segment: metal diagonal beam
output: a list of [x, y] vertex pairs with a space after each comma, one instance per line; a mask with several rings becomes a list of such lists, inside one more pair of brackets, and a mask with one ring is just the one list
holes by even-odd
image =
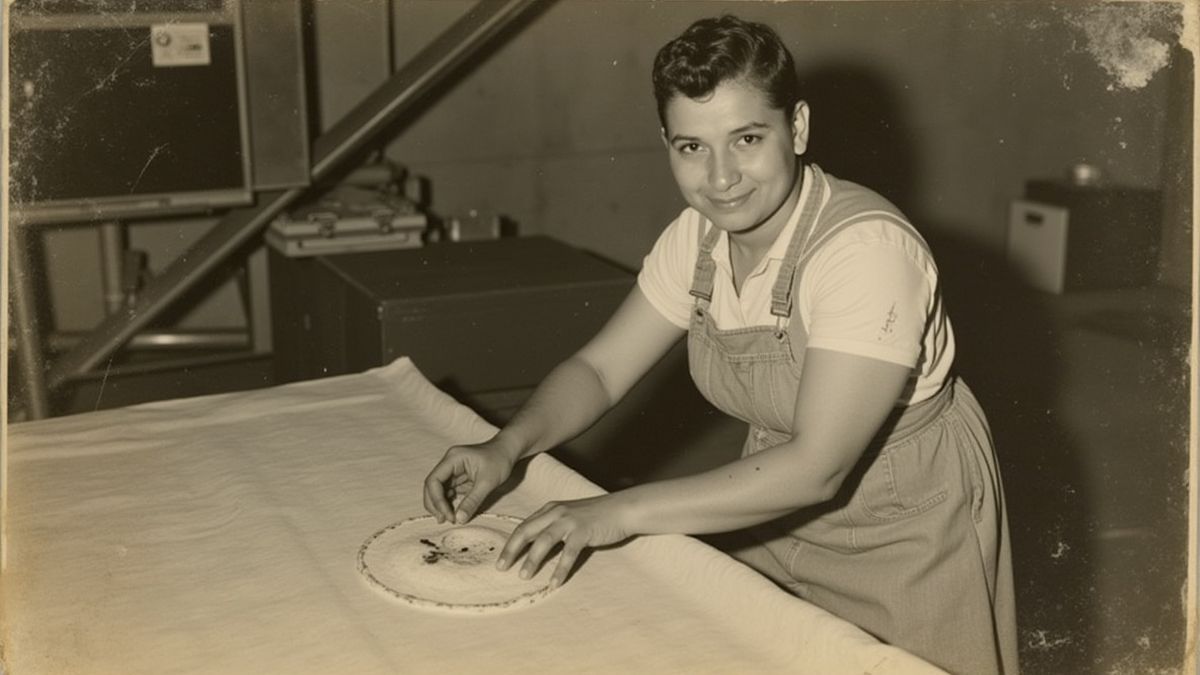
[[348, 155], [358, 149], [375, 133], [401, 115], [418, 98], [439, 82], [444, 75], [466, 59], [491, 37], [505, 28], [527, 8], [545, 0], [481, 0], [476, 5], [401, 68], [382, 86], [370, 94], [362, 103], [351, 110], [329, 130], [314, 142], [312, 176], [314, 180], [322, 180]]
[[[324, 179], [390, 123], [413, 107], [415, 102], [531, 6], [546, 0], [481, 0], [477, 4], [324, 134], [314, 141], [311, 175], [315, 182]], [[298, 189], [260, 193], [254, 206], [233, 210], [146, 286], [134, 308], [107, 318], [75, 347], [55, 362], [47, 377], [50, 388], [60, 386], [69, 378], [93, 370], [229, 257], [304, 193]]]

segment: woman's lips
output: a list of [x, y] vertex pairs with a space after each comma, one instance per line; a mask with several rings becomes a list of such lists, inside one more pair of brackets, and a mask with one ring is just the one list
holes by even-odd
[[713, 197], [709, 197], [709, 201], [715, 206], [720, 209], [727, 210], [735, 209], [743, 205], [751, 195], [752, 191], [730, 199], [722, 199]]

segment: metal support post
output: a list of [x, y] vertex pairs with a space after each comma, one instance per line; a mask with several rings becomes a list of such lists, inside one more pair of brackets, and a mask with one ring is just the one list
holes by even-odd
[[125, 227], [119, 222], [106, 222], [99, 225], [102, 277], [102, 284], [106, 314], [110, 315], [119, 312], [125, 304], [125, 296], [123, 288], [123, 280], [124, 252], [126, 247]]
[[27, 416], [31, 419], [41, 419], [49, 416], [49, 398], [44, 369], [44, 347], [34, 299], [35, 295], [34, 280], [29, 272], [32, 268], [27, 240], [31, 233], [25, 225], [14, 223], [10, 230], [9, 268], [14, 317], [19, 333], [17, 337], [17, 349]]

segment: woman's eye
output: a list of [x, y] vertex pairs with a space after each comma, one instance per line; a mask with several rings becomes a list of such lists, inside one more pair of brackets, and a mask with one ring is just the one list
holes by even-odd
[[685, 154], [690, 154], [698, 151], [701, 147], [696, 143], [684, 143], [677, 148], [680, 153]]
[[739, 140], [739, 142], [744, 145], [752, 145], [757, 143], [761, 140], [759, 136], [751, 134], [743, 135]]

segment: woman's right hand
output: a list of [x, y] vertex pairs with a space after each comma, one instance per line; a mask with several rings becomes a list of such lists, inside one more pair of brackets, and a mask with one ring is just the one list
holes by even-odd
[[[514, 448], [507, 447], [498, 435], [483, 443], [450, 447], [424, 481], [424, 505], [427, 511], [436, 517], [439, 523], [450, 521], [461, 524], [470, 520], [487, 496], [508, 478], [519, 455]], [[454, 502], [461, 499], [455, 509]]]

